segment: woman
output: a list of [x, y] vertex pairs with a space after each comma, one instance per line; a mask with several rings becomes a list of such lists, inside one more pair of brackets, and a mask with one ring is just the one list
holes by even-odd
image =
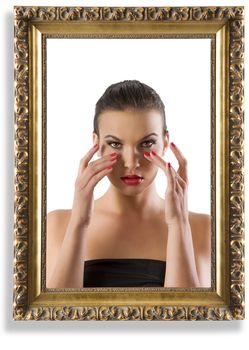
[[[181, 150], [170, 141], [165, 119], [165, 107], [159, 96], [151, 87], [136, 80], [126, 80], [109, 86], [96, 104], [93, 137], [93, 146], [81, 160], [76, 180], [72, 210], [54, 210], [47, 215], [47, 288], [56, 288], [158, 286], [165, 287], [210, 287], [211, 256], [210, 215], [197, 213], [188, 211], [188, 186], [187, 163]], [[167, 187], [164, 200], [157, 193], [154, 180], [160, 167], [167, 177]], [[94, 186], [107, 175], [111, 185], [101, 198], [94, 200], [93, 196]], [[164, 160], [163, 156], [168, 150], [172, 151], [179, 163], [179, 167], [177, 171]], [[100, 158], [94, 161], [90, 161], [97, 151]]]

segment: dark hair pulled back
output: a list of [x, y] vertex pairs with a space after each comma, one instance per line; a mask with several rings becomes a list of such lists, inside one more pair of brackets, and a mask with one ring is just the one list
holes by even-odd
[[144, 83], [137, 80], [125, 80], [120, 82], [110, 85], [99, 99], [96, 104], [95, 109], [95, 113], [93, 125], [94, 132], [99, 136], [98, 119], [101, 113], [105, 111], [110, 110], [124, 111], [129, 108], [140, 109], [144, 110], [149, 109], [153, 109], [159, 111], [162, 117], [163, 133], [164, 137], [167, 131], [165, 111], [165, 107], [160, 97], [154, 89]]

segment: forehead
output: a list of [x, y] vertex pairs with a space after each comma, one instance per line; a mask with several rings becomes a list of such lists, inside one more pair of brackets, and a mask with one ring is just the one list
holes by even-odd
[[112, 110], [101, 113], [99, 120], [99, 128], [100, 136], [104, 137], [107, 134], [111, 134], [116, 136], [120, 138], [128, 138], [135, 135], [137, 139], [138, 138], [142, 137], [152, 132], [161, 133], [162, 125], [162, 118], [160, 112], [156, 110], [142, 110], [128, 109], [124, 111], [116, 111]]

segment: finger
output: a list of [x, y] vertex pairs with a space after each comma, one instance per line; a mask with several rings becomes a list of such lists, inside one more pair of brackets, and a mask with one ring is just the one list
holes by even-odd
[[175, 181], [175, 184], [176, 188], [175, 186], [176, 191], [182, 194], [184, 193], [182, 192], [186, 189], [187, 185], [186, 183], [180, 176], [176, 171], [172, 165], [170, 166], [171, 172]]
[[170, 144], [171, 149], [178, 161], [179, 165], [178, 173], [181, 177], [186, 183], [188, 182], [187, 167], [187, 161], [180, 149], [172, 142]]
[[78, 174], [79, 175], [81, 174], [84, 169], [88, 166], [88, 163], [99, 148], [99, 144], [95, 144], [86, 154], [81, 160], [79, 165]]
[[144, 152], [144, 154], [145, 158], [149, 160], [156, 165], [161, 168], [164, 172], [166, 171], [166, 167], [167, 165], [166, 161], [162, 158], [153, 150], [154, 151], [148, 152]]
[[183, 194], [184, 195], [182, 186], [179, 184], [179, 182], [175, 176], [175, 187], [177, 194], [182, 196], [183, 198]]
[[109, 159], [96, 163], [92, 166], [87, 168], [81, 175], [82, 181], [82, 186], [85, 187], [87, 186], [89, 181], [98, 173], [103, 170], [107, 167], [110, 166], [114, 166], [115, 162], [116, 164], [117, 159]]
[[176, 191], [176, 182], [174, 177], [173, 174], [172, 168], [170, 163], [168, 163], [166, 167], [166, 171], [165, 172], [167, 176], [167, 187], [166, 192], [172, 191]]
[[[92, 166], [99, 162], [103, 161], [101, 160], [106, 160], [110, 159], [110, 156], [114, 156], [112, 157], [119, 155], [115, 152], [108, 154], [96, 160], [89, 163], [89, 162], [91, 158], [92, 157], [88, 154], [83, 158], [81, 159], [78, 172], [78, 176], [80, 176], [85, 169], [89, 166]], [[94, 151], [95, 153], [98, 149], [98, 146], [97, 146], [95, 151], [93, 150], [92, 156], [94, 155]], [[91, 154], [92, 149], [87, 153], [91, 152], [89, 153]], [[87, 166], [84, 165], [87, 163]], [[88, 157], [87, 157], [88, 155], [90, 156]]]
[[103, 169], [94, 175], [87, 184], [87, 187], [90, 187], [90, 189], [93, 189], [102, 178], [112, 171], [113, 167], [110, 166]]
[[[172, 175], [168, 178], [167, 179], [171, 188], [177, 191], [181, 191], [178, 188], [179, 185], [183, 187], [187, 185], [186, 184], [184, 180], [177, 174], [175, 170], [172, 166], [172, 164], [170, 168], [168, 168], [168, 163], [153, 150], [150, 152], [145, 152], [144, 155], [146, 158], [159, 167], [167, 174], [165, 175]], [[178, 181], [177, 183], [175, 182]]]
[[167, 187], [167, 191], [173, 190], [174, 191], [176, 190], [176, 186], [174, 177], [174, 173], [170, 171], [170, 168], [168, 168], [168, 163], [153, 150], [150, 152], [144, 152], [144, 156], [154, 164], [161, 168], [165, 173], [167, 177], [167, 181], [168, 185]]
[[112, 152], [114, 153], [111, 153], [101, 157], [101, 158], [94, 161], [88, 163], [88, 168], [89, 166], [91, 167], [96, 165], [97, 164], [103, 162], [101, 161], [116, 159], [118, 155], [116, 152]]
[[176, 180], [182, 188], [183, 189], [185, 189], [187, 186], [187, 182], [183, 179], [181, 177], [176, 171], [174, 168], [174, 167], [171, 166], [173, 173], [176, 179]]

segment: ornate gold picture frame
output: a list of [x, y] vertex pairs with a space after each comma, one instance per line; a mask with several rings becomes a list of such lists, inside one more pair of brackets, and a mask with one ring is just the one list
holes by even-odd
[[[28, 7], [14, 6], [14, 23], [15, 137], [14, 141], [15, 157], [14, 239], [13, 306], [13, 319], [18, 320], [239, 320], [244, 319], [244, 153], [243, 145], [244, 115], [244, 7], [92, 7]], [[211, 69], [213, 74], [211, 98], [211, 116], [212, 139], [210, 143], [211, 154], [212, 230], [212, 287], [208, 289], [200, 288], [191, 289], [171, 288], [143, 288], [139, 289], [123, 288], [49, 290], [45, 288], [44, 239], [46, 225], [45, 204], [46, 178], [46, 131], [44, 122], [46, 114], [46, 62], [43, 57], [46, 50], [46, 40], [51, 37], [126, 38], [211, 38]]]

